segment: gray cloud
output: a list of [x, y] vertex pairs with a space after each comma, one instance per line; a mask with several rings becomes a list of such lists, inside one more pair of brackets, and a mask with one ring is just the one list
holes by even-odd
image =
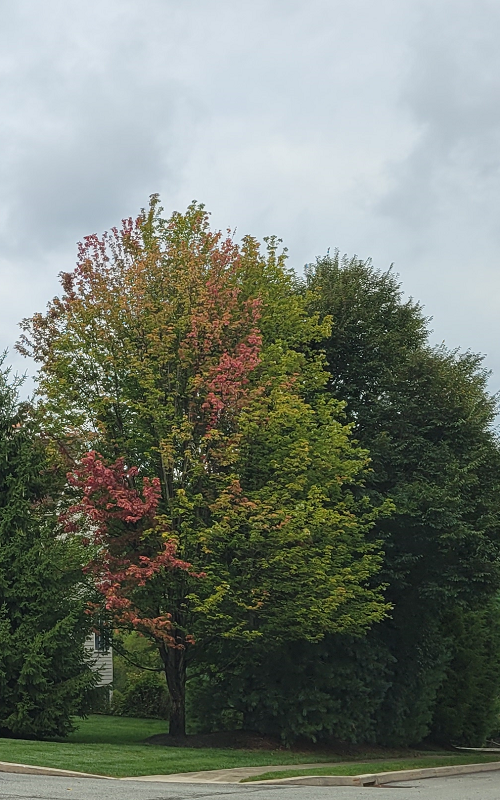
[[408, 286], [418, 296], [423, 297], [433, 313], [436, 337], [487, 354], [487, 363], [495, 372], [491, 387], [499, 388], [500, 363], [498, 310], [500, 291], [498, 207], [500, 202], [500, 107], [497, 100], [500, 94], [500, 52], [498, 48], [498, 34], [500, 30], [500, 7], [496, 3], [463, 1], [455, 3], [424, 4], [418, 23], [409, 39], [412, 51], [411, 66], [400, 97], [400, 105], [410, 116], [419, 135], [415, 146], [407, 158], [394, 165], [391, 171], [393, 187], [380, 202], [378, 209], [389, 225], [396, 259]]
[[166, 211], [183, 207], [194, 197], [206, 203], [216, 225], [264, 235], [277, 232], [289, 247], [291, 263], [298, 268], [330, 247], [369, 256], [382, 268], [394, 260], [407, 290], [422, 300], [434, 318], [435, 338], [487, 353], [488, 362], [500, 376], [497, 300], [499, 287], [497, 210], [499, 194], [500, 57], [498, 47], [500, 7], [492, 0], [349, 0], [255, 0], [251, 3], [228, 0], [140, 0], [45, 0], [0, 0], [2, 23], [0, 31], [0, 339], [10, 348], [16, 337], [16, 321], [42, 307], [57, 288], [56, 273], [73, 265], [76, 241], [88, 233], [105, 229], [145, 204], [150, 193], [160, 190]]

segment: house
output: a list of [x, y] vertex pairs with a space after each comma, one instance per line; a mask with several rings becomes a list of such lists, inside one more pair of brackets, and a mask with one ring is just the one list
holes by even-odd
[[92, 661], [93, 669], [99, 673], [99, 678], [98, 687], [108, 687], [110, 701], [112, 694], [113, 672], [113, 659], [112, 648], [108, 632], [104, 630], [92, 632], [85, 642], [85, 648]]

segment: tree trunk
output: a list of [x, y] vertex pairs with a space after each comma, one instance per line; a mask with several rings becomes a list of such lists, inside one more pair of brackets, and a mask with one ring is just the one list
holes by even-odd
[[161, 645], [160, 652], [164, 666], [167, 683], [171, 700], [171, 710], [169, 730], [169, 735], [179, 737], [185, 737], [186, 733], [185, 728], [185, 699], [186, 677], [185, 646], [171, 647]]

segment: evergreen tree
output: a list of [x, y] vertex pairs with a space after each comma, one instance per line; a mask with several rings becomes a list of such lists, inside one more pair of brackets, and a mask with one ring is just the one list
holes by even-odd
[[433, 739], [438, 742], [467, 746], [476, 746], [498, 731], [500, 704], [500, 610], [498, 600], [495, 598], [477, 611], [456, 610], [447, 618], [447, 626], [452, 635], [451, 658], [446, 669], [444, 680], [438, 692], [431, 733]]
[[43, 441], [31, 408], [18, 402], [18, 381], [11, 381], [7, 369], [0, 372], [0, 730], [2, 735], [29, 738], [43, 738], [65, 735], [73, 729], [72, 716], [85, 712], [96, 678], [85, 656], [83, 645], [92, 623], [85, 611], [85, 594], [77, 542], [56, 535], [55, 504], [51, 494], [58, 489], [57, 472], [50, 470]]

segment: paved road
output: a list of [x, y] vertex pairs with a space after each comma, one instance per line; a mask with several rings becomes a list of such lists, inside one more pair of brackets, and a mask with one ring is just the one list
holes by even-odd
[[255, 786], [247, 785], [151, 783], [130, 781], [56, 778], [43, 776], [0, 773], [0, 800], [209, 800], [219, 798], [226, 800], [369, 800], [372, 794], [374, 800], [500, 800], [500, 775], [498, 771], [465, 776], [424, 780], [396, 784], [386, 787], [368, 788], [343, 787]]

